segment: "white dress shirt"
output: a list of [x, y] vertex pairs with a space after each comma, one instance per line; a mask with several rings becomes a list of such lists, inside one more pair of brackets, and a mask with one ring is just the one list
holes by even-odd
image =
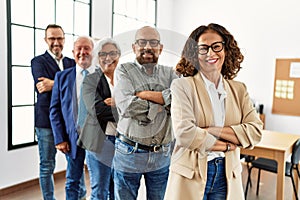
[[61, 59], [56, 58], [56, 56], [49, 50], [46, 51], [51, 55], [58, 65], [61, 71], [65, 70], [64, 69], [63, 64], [63, 60], [64, 56], [63, 55]]
[[[223, 79], [221, 75], [220, 76], [219, 85], [218, 83], [218, 88], [216, 88], [214, 83], [209, 80], [201, 73], [200, 73], [203, 79], [206, 86], [206, 89], [209, 95], [212, 106], [214, 118], [214, 123], [212, 126], [218, 127], [222, 127], [224, 126], [225, 116], [225, 100], [227, 96], [227, 94], [225, 90], [224, 91]], [[217, 157], [223, 157], [226, 155], [222, 152], [216, 151], [212, 151], [208, 153], [208, 161], [213, 159]]]

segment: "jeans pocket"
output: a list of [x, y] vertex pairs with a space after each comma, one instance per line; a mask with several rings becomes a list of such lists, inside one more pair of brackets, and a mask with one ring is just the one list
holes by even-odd
[[116, 151], [117, 151], [122, 154], [129, 155], [129, 154], [133, 154], [136, 150], [133, 146], [127, 144], [121, 141], [119, 140], [121, 139], [116, 138], [115, 143], [115, 147]]
[[166, 157], [170, 156], [172, 152], [170, 151], [172, 151], [171, 144], [167, 144], [169, 145], [164, 145], [162, 148], [162, 152], [165, 157]]

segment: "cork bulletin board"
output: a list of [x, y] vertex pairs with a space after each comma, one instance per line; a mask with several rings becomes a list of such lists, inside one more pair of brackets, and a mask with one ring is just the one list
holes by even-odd
[[273, 98], [272, 113], [277, 114], [289, 115], [296, 116], [300, 116], [300, 58], [296, 58], [292, 59], [276, 59], [276, 65], [275, 74], [274, 87]]

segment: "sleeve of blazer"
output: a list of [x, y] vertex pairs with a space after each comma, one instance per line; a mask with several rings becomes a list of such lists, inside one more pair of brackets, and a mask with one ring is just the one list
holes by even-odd
[[[43, 77], [53, 80], [56, 72], [60, 69], [55, 65], [55, 61], [52, 59], [48, 53], [46, 53], [41, 55], [37, 56], [31, 60], [31, 69], [32, 75], [34, 82], [34, 89], [37, 95], [37, 100], [34, 107], [35, 112], [34, 113], [35, 117], [34, 118], [36, 127], [51, 128], [51, 126], [49, 118], [49, 110], [51, 98], [52, 90], [50, 91], [39, 93], [37, 89], [36, 85], [39, 81], [38, 78]], [[47, 56], [49, 56], [48, 60]]]
[[54, 136], [54, 140], [55, 144], [56, 145], [62, 142], [67, 141], [68, 141], [68, 136], [66, 132], [64, 120], [62, 112], [61, 104], [61, 100], [60, 93], [61, 95], [60, 88], [60, 76], [61, 72], [58, 72], [55, 77], [54, 85], [52, 91], [52, 95], [50, 109], [50, 120]]
[[[41, 67], [41, 62], [39, 57], [36, 57], [32, 59], [31, 62], [31, 69], [34, 81], [35, 86], [36, 85], [38, 81], [38, 78], [42, 76], [44, 76], [43, 69], [43, 67]], [[35, 89], [36, 91], [36, 86]]]
[[243, 148], [252, 148], [261, 140], [262, 134], [261, 130], [263, 129], [263, 124], [259, 117], [259, 116], [252, 104], [251, 100], [247, 91], [246, 85], [243, 83], [235, 81], [230, 81], [229, 84], [233, 89], [231, 91], [233, 95], [232, 95], [238, 103], [240, 108], [242, 118], [240, 123], [231, 125], [232, 130], [233, 129], [237, 136]]
[[[39, 82], [38, 79], [38, 78], [43, 77], [45, 77], [49, 79], [54, 80], [54, 79], [56, 72], [60, 71], [58, 66], [56, 62], [54, 60], [49, 54], [48, 52], [44, 53], [44, 54], [37, 56], [31, 60], [31, 68], [34, 81], [35, 84]], [[67, 66], [68, 65], [72, 64], [69, 62], [67, 62]]]

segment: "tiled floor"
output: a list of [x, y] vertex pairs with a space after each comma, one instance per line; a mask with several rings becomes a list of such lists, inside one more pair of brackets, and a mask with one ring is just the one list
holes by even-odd
[[[252, 173], [252, 177], [253, 187], [249, 189], [248, 196], [247, 200], [272, 200], [276, 199], [276, 175], [271, 173], [266, 172], [262, 172], [261, 177], [260, 193], [258, 198], [255, 193], [256, 191], [256, 187], [257, 171], [255, 168]], [[42, 200], [41, 195], [39, 185], [35, 185], [24, 190], [12, 193], [8, 195], [4, 196], [0, 196], [0, 200]], [[57, 200], [65, 200], [64, 191], [64, 177], [55, 180], [55, 194]], [[293, 196], [292, 184], [290, 178], [286, 177], [285, 200], [291, 200]], [[145, 189], [143, 183], [140, 189], [138, 200], [146, 200], [145, 193]], [[245, 188], [247, 175], [247, 170], [245, 165], [243, 165], [243, 182]], [[86, 173], [86, 179], [87, 189], [89, 186], [89, 180], [88, 173]], [[90, 194], [90, 190], [88, 189], [88, 195]]]

